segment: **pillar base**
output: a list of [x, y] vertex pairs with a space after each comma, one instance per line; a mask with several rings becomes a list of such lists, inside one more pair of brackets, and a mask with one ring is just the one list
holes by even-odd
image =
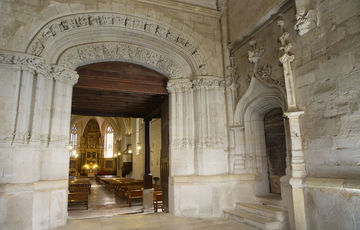
[[152, 188], [150, 189], [144, 189], [143, 192], [143, 211], [145, 214], [148, 213], [154, 213], [153, 200], [153, 195], [154, 189]]

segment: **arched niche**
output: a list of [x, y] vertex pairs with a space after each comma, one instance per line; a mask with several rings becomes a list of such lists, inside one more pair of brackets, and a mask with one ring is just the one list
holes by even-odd
[[[271, 110], [279, 108], [283, 111], [286, 111], [286, 101], [284, 92], [279, 87], [267, 85], [253, 77], [247, 91], [238, 103], [235, 111], [234, 118], [235, 124], [234, 128], [235, 136], [235, 152], [239, 157], [242, 164], [242, 172], [253, 173], [257, 176], [255, 187], [255, 191], [256, 195], [265, 195], [269, 193], [268, 168], [265, 142], [264, 121], [264, 115]], [[287, 125], [285, 121], [285, 133]]]

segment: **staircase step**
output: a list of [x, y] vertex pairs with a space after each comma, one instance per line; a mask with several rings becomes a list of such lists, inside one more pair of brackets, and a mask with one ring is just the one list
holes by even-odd
[[261, 196], [257, 196], [256, 198], [259, 203], [268, 205], [279, 206], [280, 208], [281, 204], [281, 195], [277, 194], [268, 194], [270, 195]]
[[263, 217], [255, 214], [249, 213], [245, 211], [226, 209], [224, 212], [225, 217], [231, 220], [233, 220], [242, 223], [248, 224], [255, 227], [262, 229], [269, 230], [274, 230], [283, 229], [283, 224], [280, 222], [274, 219]]
[[253, 203], [237, 203], [236, 205], [236, 209], [239, 210], [246, 211], [250, 213], [260, 215], [268, 218], [272, 218], [279, 221], [286, 221], [287, 219], [287, 211], [279, 207], [268, 205], [259, 204]]

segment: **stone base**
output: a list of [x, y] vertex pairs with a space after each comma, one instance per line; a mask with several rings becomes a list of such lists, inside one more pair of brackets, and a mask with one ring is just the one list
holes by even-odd
[[154, 190], [153, 188], [151, 189], [144, 189], [143, 192], [143, 212], [146, 213], [154, 213], [153, 200], [153, 194]]
[[59, 180], [55, 181], [42, 181], [33, 183], [21, 184], [0, 184], [0, 225], [2, 230], [23, 229], [36, 229], [36, 230], [52, 228], [66, 224], [67, 218], [67, 180]]

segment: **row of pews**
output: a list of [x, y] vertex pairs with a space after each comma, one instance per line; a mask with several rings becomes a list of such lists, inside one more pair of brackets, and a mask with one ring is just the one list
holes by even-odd
[[[143, 198], [143, 190], [144, 180], [137, 180], [129, 178], [122, 178], [115, 176], [103, 175], [105, 176], [97, 176], [96, 179], [97, 183], [104, 184], [105, 188], [110, 192], [114, 192], [116, 196], [120, 197], [122, 199], [127, 200], [129, 208], [132, 204], [132, 201]], [[155, 184], [154, 189], [153, 199], [154, 209], [156, 213], [160, 207], [162, 209], [162, 195], [161, 186]]]
[[68, 198], [68, 209], [71, 210], [74, 206], [75, 205], [81, 205], [87, 209], [88, 209], [88, 196], [90, 192], [91, 194], [91, 185], [90, 181], [88, 177], [83, 177], [79, 176], [75, 177], [76, 176], [72, 176], [70, 177], [69, 178], [69, 184], [68, 191], [69, 189]]

